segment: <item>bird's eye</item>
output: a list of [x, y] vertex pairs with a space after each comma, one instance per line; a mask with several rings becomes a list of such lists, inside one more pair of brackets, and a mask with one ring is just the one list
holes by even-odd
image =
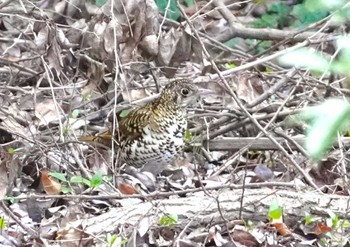
[[189, 90], [187, 88], [183, 88], [181, 91], [181, 93], [183, 96], [187, 96], [189, 94]]

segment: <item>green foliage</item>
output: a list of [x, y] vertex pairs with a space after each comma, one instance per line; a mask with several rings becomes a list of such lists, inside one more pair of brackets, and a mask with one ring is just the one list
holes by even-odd
[[78, 109], [74, 109], [71, 113], [72, 118], [76, 119], [78, 116], [80, 111]]
[[276, 220], [281, 219], [283, 212], [282, 207], [279, 206], [278, 202], [275, 201], [271, 203], [269, 209], [269, 215], [270, 219], [272, 219]]
[[236, 67], [237, 67], [237, 65], [233, 63], [225, 63], [225, 68], [228, 69], [232, 69]]
[[108, 232], [106, 237], [108, 245], [109, 246], [124, 246], [128, 241], [127, 239], [123, 239], [119, 236], [115, 234], [113, 234], [113, 235], [109, 233]]
[[129, 109], [121, 111], [122, 112], [118, 115], [122, 118], [123, 118], [127, 116], [129, 114], [132, 109]]
[[259, 20], [253, 22], [253, 27], [260, 28], [267, 27], [276, 28], [280, 26], [285, 26], [287, 19], [288, 16], [290, 12], [290, 7], [286, 5], [286, 4], [282, 2], [283, 3], [275, 3], [270, 6], [267, 12], [261, 16]]
[[16, 202], [17, 201], [13, 198], [15, 197], [9, 196], [4, 196], [4, 199], [2, 200], [5, 200], [12, 204]]
[[87, 179], [81, 176], [72, 176], [70, 180], [70, 183], [83, 184], [88, 185], [86, 186], [91, 187], [91, 183], [90, 180]]
[[340, 219], [338, 215], [337, 215], [333, 212], [331, 210], [327, 210], [327, 212], [330, 217], [326, 219], [327, 225], [328, 225], [332, 227], [333, 229], [337, 229], [348, 228], [350, 227], [350, 225], [349, 221], [341, 219]]
[[95, 173], [90, 180], [85, 178], [81, 176], [75, 176], [71, 177], [70, 182], [71, 183], [81, 183], [86, 185], [91, 188], [96, 188], [102, 184], [103, 182], [103, 178], [101, 174], [99, 173]]
[[327, 10], [335, 10], [340, 8], [344, 6], [348, 1], [346, 0], [305, 0], [305, 2], [304, 4], [306, 9], [310, 10], [311, 11], [315, 11], [322, 10], [320, 11]]
[[106, 0], [95, 0], [95, 3], [96, 5], [101, 7], [102, 6], [108, 1]]
[[65, 194], [70, 193], [72, 190], [71, 186], [69, 186], [69, 183], [75, 184], [84, 184], [89, 187], [92, 188], [96, 188], [102, 184], [103, 182], [103, 176], [99, 173], [98, 172], [94, 174], [90, 180], [85, 178], [81, 176], [72, 176], [69, 180], [69, 182], [65, 174], [58, 172], [50, 172], [49, 175], [67, 184], [61, 187], [61, 192]]
[[[174, 0], [155, 0], [155, 2], [159, 9], [162, 14], [166, 14], [164, 13], [167, 12], [167, 16], [166, 17], [173, 20], [177, 20], [181, 15], [180, 11], [177, 7], [176, 5], [176, 1]], [[169, 7], [167, 11], [166, 11], [168, 4], [169, 6]], [[169, 5], [168, 3], [169, 1]]]
[[304, 220], [306, 225], [308, 225], [316, 221], [321, 220], [321, 218], [319, 217], [315, 217], [310, 214], [311, 213], [305, 212]]
[[70, 186], [67, 186], [65, 185], [61, 187], [61, 191], [63, 194], [67, 194], [71, 192], [72, 192], [72, 190]]
[[174, 215], [163, 215], [160, 220], [159, 223], [160, 226], [165, 226], [171, 228], [175, 226], [175, 225], [178, 221], [178, 215], [172, 214]]
[[50, 176], [55, 178], [63, 182], [67, 182], [67, 178], [66, 178], [65, 174], [57, 172], [49, 172], [49, 174]]
[[15, 150], [13, 147], [9, 147], [11, 148], [8, 148], [8, 153], [12, 155], [14, 154]]
[[246, 39], [246, 43], [250, 46], [255, 48], [255, 54], [259, 54], [265, 51], [272, 46], [272, 41], [266, 41], [268, 40], [263, 41], [252, 39]]
[[[343, 131], [350, 119], [350, 105], [348, 101], [343, 99], [330, 99], [325, 102], [317, 106], [306, 109], [302, 113], [297, 115], [297, 120], [307, 121], [310, 125], [306, 135], [306, 147], [309, 154], [314, 160], [320, 160], [325, 152], [332, 144], [335, 140], [339, 131]], [[328, 71], [334, 74], [339, 74], [348, 77], [350, 76], [350, 37], [342, 37], [337, 40], [336, 44], [340, 53], [336, 60], [332, 61], [328, 60], [319, 53], [311, 49], [304, 48], [284, 55], [278, 60], [285, 65], [291, 65], [309, 69], [322, 74]]]
[[340, 54], [337, 59], [331, 62], [319, 53], [313, 50], [314, 49], [302, 48], [284, 55], [279, 58], [279, 62], [285, 65], [292, 66], [296, 66], [302, 68], [306, 68], [317, 72], [324, 73], [328, 71], [346, 76], [350, 76], [350, 37], [342, 37], [338, 38], [336, 43], [339, 50], [340, 50]]
[[305, 145], [309, 155], [316, 160], [320, 160], [323, 156], [326, 151], [332, 144], [336, 138], [339, 130], [344, 130], [347, 123], [350, 119], [350, 105], [347, 100], [341, 99], [330, 99], [317, 106], [311, 107], [305, 110], [301, 113], [297, 115], [297, 119], [309, 122], [310, 126], [306, 134], [306, 141]]
[[89, 94], [83, 94], [82, 97], [83, 102], [87, 102], [90, 101], [91, 97], [91, 95]]
[[323, 9], [316, 10], [311, 10], [307, 8], [306, 8], [304, 4], [294, 5], [292, 12], [291, 13], [296, 19], [292, 25], [292, 26], [297, 27], [305, 27], [311, 23], [313, 23], [322, 19], [326, 17], [329, 13], [329, 12]]
[[223, 43], [225, 44], [225, 45], [232, 48], [238, 45], [240, 45], [241, 41], [241, 39], [239, 38], [233, 38]]
[[302, 68], [307, 68], [314, 71], [320, 72], [324, 72], [328, 70], [329, 70], [330, 66], [329, 61], [323, 56], [319, 53], [311, 49], [306, 48], [302, 48], [295, 51], [286, 54], [280, 57], [279, 60], [280, 63], [289, 66], [296, 66]]
[[323, 246], [345, 246], [349, 239], [343, 235], [344, 229], [349, 227], [349, 221], [341, 219], [335, 213], [330, 210], [327, 210], [329, 217], [325, 219], [325, 223], [322, 217], [316, 217], [306, 212], [304, 219], [305, 225], [311, 225], [311, 227], [317, 227], [318, 231], [323, 234], [318, 236], [324, 236], [318, 242]]
[[186, 130], [185, 133], [185, 140], [186, 142], [190, 142], [191, 141], [192, 133], [188, 130]]
[[253, 231], [254, 230], [253, 226], [254, 226], [252, 221], [250, 220], [246, 220], [248, 221], [244, 221], [244, 223], [245, 227], [249, 230], [247, 231]]
[[2, 217], [0, 217], [0, 229], [3, 230], [5, 229], [6, 225], [5, 219]]
[[63, 129], [63, 134], [64, 136], [68, 136], [70, 132], [70, 126], [66, 125], [68, 126], [64, 126]]
[[194, 6], [195, 4], [195, 0], [184, 0], [185, 5], [188, 7]]
[[107, 240], [108, 246], [113, 246], [113, 245], [115, 242], [117, 238], [117, 235], [115, 234], [111, 235], [113, 234], [107, 233]]
[[[329, 9], [323, 7], [319, 9], [319, 3], [311, 3], [307, 0], [303, 3], [294, 5], [292, 7], [288, 6], [285, 2], [278, 2], [271, 5], [268, 9], [266, 13], [261, 16], [259, 20], [253, 22], [253, 27], [260, 28], [264, 28], [268, 27], [273, 28], [282, 28], [288, 26], [297, 27], [301, 28], [320, 20], [330, 14]], [[324, 0], [323, 1], [331, 2], [333, 1]], [[312, 1], [320, 1], [318, 0], [309, 0]], [[311, 6], [318, 6], [318, 7], [309, 7]], [[338, 4], [334, 6], [339, 6]], [[337, 0], [342, 1], [344, 0]]]
[[90, 180], [90, 187], [95, 188], [96, 188], [102, 184], [103, 184], [103, 179], [102, 174], [98, 173], [95, 173]]

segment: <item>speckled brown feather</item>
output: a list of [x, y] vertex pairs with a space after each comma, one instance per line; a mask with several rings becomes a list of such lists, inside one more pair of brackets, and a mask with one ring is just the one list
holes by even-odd
[[[196, 98], [198, 90], [196, 86], [192, 85], [190, 81], [186, 80], [178, 80], [170, 83], [165, 87], [161, 93], [159, 98], [145, 105], [132, 110], [127, 116], [119, 121], [119, 131], [120, 137], [119, 141], [122, 149], [121, 156], [124, 161], [128, 164], [139, 168], [146, 166], [147, 170], [157, 173], [163, 169], [168, 163], [180, 153], [183, 145], [183, 138], [187, 123], [186, 116], [186, 108], [189, 102]], [[111, 136], [110, 132], [106, 132], [95, 138], [97, 141], [105, 143]]]

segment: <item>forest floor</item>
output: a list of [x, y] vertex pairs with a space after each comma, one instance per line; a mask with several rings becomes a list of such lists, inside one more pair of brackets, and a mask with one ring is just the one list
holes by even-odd
[[[348, 156], [349, 138], [341, 135], [319, 163], [310, 158], [305, 148], [307, 124], [293, 121], [294, 115], [331, 97], [347, 97], [346, 77], [326, 71], [322, 73], [281, 63], [280, 57], [301, 48], [311, 48], [333, 61], [340, 55], [334, 43], [338, 37], [346, 35], [348, 24], [334, 24], [330, 18], [333, 10], [308, 12], [305, 1], [181, 1], [177, 8], [176, 1], [130, 0], [85, 1], [43, 0], [1, 0], [0, 5], [0, 197], [0, 246], [283, 246], [349, 246], [349, 200]], [[147, 191], [147, 179], [138, 172], [126, 174], [117, 165], [117, 150], [80, 142], [78, 137], [100, 133], [111, 128], [114, 116], [123, 117], [129, 110], [153, 100], [164, 85], [177, 78], [185, 78], [202, 88], [211, 89], [215, 94], [204, 96], [188, 109], [188, 127], [185, 153], [157, 178], [158, 183], [156, 191]], [[306, 64], [301, 57], [295, 63]]]

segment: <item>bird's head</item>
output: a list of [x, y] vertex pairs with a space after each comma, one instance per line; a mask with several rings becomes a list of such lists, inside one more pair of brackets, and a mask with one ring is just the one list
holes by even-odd
[[182, 80], [177, 80], [173, 81], [166, 86], [163, 90], [161, 94], [161, 98], [169, 102], [174, 103], [178, 106], [182, 107], [186, 107], [189, 104], [199, 96], [199, 91], [197, 86], [196, 86], [188, 80], [184, 79], [180, 79]]

